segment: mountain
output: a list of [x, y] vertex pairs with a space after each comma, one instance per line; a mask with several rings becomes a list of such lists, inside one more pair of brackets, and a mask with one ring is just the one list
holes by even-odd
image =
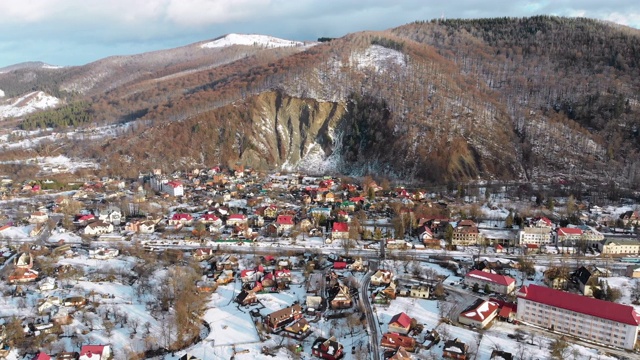
[[456, 180], [492, 179], [542, 181], [557, 177], [599, 182], [608, 179], [635, 186], [639, 180], [640, 120], [638, 102], [640, 82], [640, 33], [634, 29], [590, 19], [540, 16], [536, 17], [417, 22], [380, 32], [359, 32], [326, 42], [306, 44], [259, 35], [232, 34], [179, 48], [124, 57], [107, 58], [84, 66], [59, 69], [20, 69], [0, 75], [0, 87], [11, 97], [37, 88], [64, 99], [66, 105], [26, 117], [19, 126], [24, 129], [79, 124], [90, 126], [127, 122], [117, 136], [65, 145], [65, 155], [100, 158], [105, 172], [119, 172], [126, 161], [131, 172], [151, 166], [172, 170], [199, 164], [240, 163], [259, 168], [383, 175], [402, 179], [440, 183]]

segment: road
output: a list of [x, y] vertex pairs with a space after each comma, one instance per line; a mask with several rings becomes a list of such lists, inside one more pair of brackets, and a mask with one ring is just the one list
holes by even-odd
[[374, 360], [380, 360], [379, 338], [377, 320], [372, 308], [368, 291], [371, 276], [374, 272], [370, 269], [365, 275], [362, 280], [360, 292], [360, 298], [362, 302], [362, 306], [367, 318], [370, 341], [370, 348], [369, 350]]

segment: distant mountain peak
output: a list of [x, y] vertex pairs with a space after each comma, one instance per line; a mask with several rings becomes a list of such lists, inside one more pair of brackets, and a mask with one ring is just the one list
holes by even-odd
[[270, 48], [283, 47], [291, 47], [304, 45], [302, 42], [278, 38], [266, 35], [254, 34], [241, 34], [231, 33], [211, 41], [201, 44], [201, 48], [218, 48], [236, 45], [251, 46], [261, 46]]
[[25, 62], [7, 66], [0, 68], [0, 73], [3, 73], [17, 70], [26, 69], [56, 69], [63, 68], [60, 66], [52, 65], [39, 61], [31, 61], [29, 62]]

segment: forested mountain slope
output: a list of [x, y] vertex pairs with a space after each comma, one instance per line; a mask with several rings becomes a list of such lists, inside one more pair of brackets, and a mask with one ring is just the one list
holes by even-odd
[[[116, 138], [70, 144], [62, 149], [68, 153], [104, 159], [103, 170], [117, 172], [121, 161], [130, 161], [132, 170], [158, 164], [168, 169], [197, 164], [242, 162], [253, 167], [315, 170], [359, 174], [373, 173], [419, 181], [440, 182], [462, 179], [500, 179], [543, 180], [555, 175], [588, 179], [611, 178], [634, 185], [640, 179], [638, 172], [638, 112], [640, 37], [638, 30], [588, 19], [573, 19], [541, 16], [521, 19], [511, 18], [417, 22], [386, 31], [354, 33], [322, 44], [276, 48], [254, 45], [235, 45], [212, 49], [186, 47], [159, 54], [142, 54], [126, 59], [127, 71], [117, 70], [124, 60], [108, 59], [85, 66], [93, 70], [91, 76], [64, 68], [59, 79], [41, 84], [71, 93], [65, 107], [25, 118], [21, 126], [26, 129], [57, 125], [49, 119], [60, 118], [63, 110], [83, 120], [60, 122], [96, 125], [118, 122], [134, 122]], [[184, 55], [202, 51], [215, 51], [206, 56]], [[141, 70], [149, 64], [161, 64], [147, 72]], [[15, 79], [22, 70], [18, 70], [10, 74]], [[0, 73], [0, 89], [6, 79]]]

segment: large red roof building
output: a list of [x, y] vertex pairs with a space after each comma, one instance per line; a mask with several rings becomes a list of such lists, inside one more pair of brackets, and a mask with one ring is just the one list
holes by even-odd
[[522, 321], [607, 345], [629, 349], [633, 349], [637, 339], [640, 316], [632, 306], [614, 303], [535, 285], [524, 286], [518, 290], [517, 318]]

